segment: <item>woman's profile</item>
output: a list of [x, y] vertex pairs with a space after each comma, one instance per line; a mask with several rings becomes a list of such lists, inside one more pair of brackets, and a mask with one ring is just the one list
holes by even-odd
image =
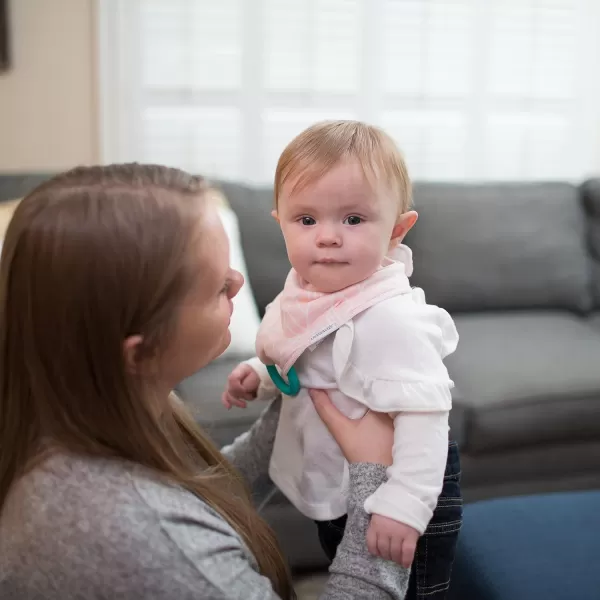
[[[228, 242], [217, 212], [206, 199], [206, 182], [185, 172], [160, 166], [132, 164], [77, 168], [36, 187], [17, 207], [3, 243], [0, 274], [0, 598], [43, 598], [51, 599], [146, 598], [261, 599], [294, 598], [290, 572], [273, 533], [252, 505], [271, 490], [266, 476], [281, 400], [275, 397], [251, 429], [221, 453], [192, 419], [185, 406], [171, 392], [177, 383], [218, 357], [230, 343], [231, 300], [243, 284], [241, 275], [229, 267]], [[322, 397], [319, 409], [344, 448], [354, 447], [351, 463], [351, 495], [348, 525], [323, 598], [404, 598], [408, 573], [369, 554], [363, 538], [369, 520], [362, 507], [363, 499], [383, 482], [392, 438], [386, 438], [387, 425], [373, 420], [351, 425], [378, 428], [384, 441], [378, 449], [348, 441], [348, 428]]]

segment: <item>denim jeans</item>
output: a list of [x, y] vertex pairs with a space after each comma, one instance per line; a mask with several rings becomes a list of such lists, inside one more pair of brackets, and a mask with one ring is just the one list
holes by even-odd
[[[431, 520], [423, 535], [418, 541], [411, 572], [408, 590], [406, 600], [444, 600], [447, 594], [459, 531], [462, 524], [462, 499], [460, 487], [460, 464], [459, 451], [456, 442], [450, 441], [443, 487]], [[320, 542], [326, 555], [331, 561], [343, 536], [347, 517], [346, 515], [331, 521], [317, 521]]]

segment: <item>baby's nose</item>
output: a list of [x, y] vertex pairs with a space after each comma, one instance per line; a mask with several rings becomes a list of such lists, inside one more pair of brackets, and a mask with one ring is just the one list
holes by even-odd
[[323, 247], [332, 246], [341, 246], [342, 243], [342, 239], [340, 234], [336, 227], [324, 225], [319, 228], [317, 235], [317, 241], [318, 245]]

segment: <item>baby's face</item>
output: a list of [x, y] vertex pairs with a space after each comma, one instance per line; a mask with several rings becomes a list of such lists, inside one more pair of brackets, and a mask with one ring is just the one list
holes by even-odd
[[353, 161], [346, 161], [339, 164], [314, 183], [292, 194], [293, 185], [287, 184], [283, 186], [278, 202], [278, 210], [276, 214], [282, 229], [290, 262], [299, 275], [317, 291], [329, 293], [337, 291], [364, 280], [376, 271], [388, 250], [397, 215], [397, 201], [388, 193], [374, 191], [367, 181], [359, 164]]

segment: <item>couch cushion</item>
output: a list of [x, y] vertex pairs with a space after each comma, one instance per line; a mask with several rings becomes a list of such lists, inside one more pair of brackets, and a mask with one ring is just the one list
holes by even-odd
[[16, 198], [20, 198], [26, 195], [36, 187], [54, 175], [50, 173], [26, 173], [18, 174], [8, 174], [0, 175], [0, 202]]
[[461, 338], [457, 351], [445, 360], [460, 393], [455, 399], [463, 448], [474, 454], [538, 444], [581, 441], [600, 438], [600, 330], [587, 321], [565, 313], [531, 313], [460, 315], [455, 320]]
[[217, 182], [218, 186], [222, 189], [238, 218], [242, 242], [251, 285], [253, 289], [259, 310], [263, 314], [266, 306], [281, 291], [290, 267], [282, 234], [278, 225], [271, 215], [273, 207], [273, 187], [253, 187], [226, 182]]
[[597, 263], [595, 260], [591, 270], [592, 281], [591, 290], [593, 295], [595, 308], [600, 309], [600, 258]]
[[581, 185], [581, 191], [584, 203], [588, 216], [588, 228], [590, 252], [593, 261], [592, 274], [592, 292], [595, 306], [600, 308], [600, 179], [593, 179], [585, 182]]
[[221, 357], [177, 386], [177, 391], [182, 400], [187, 404], [196, 419], [219, 447], [228, 444], [237, 436], [247, 431], [266, 406], [261, 402], [249, 402], [247, 409], [234, 408], [227, 410], [221, 402], [221, 397], [228, 376], [232, 370], [240, 361], [236, 358], [225, 358]]
[[565, 493], [492, 500], [465, 506], [463, 527], [459, 537], [449, 597], [453, 600], [592, 600], [600, 597], [600, 571], [594, 567], [594, 559], [600, 551], [600, 540], [597, 534], [600, 527], [600, 491]]
[[415, 185], [415, 206], [421, 217], [407, 238], [407, 244], [413, 248], [415, 265], [413, 283], [424, 289], [429, 301], [453, 311], [519, 309], [536, 307], [587, 310], [591, 303], [588, 256], [585, 239], [585, 218], [577, 188], [562, 183], [498, 184], [442, 184], [424, 183]]

